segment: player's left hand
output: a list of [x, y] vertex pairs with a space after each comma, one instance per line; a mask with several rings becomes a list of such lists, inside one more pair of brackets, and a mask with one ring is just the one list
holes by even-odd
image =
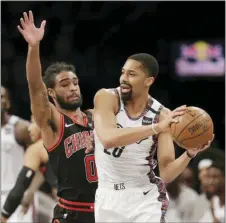
[[214, 139], [214, 135], [215, 136], [213, 133], [212, 139], [210, 141], [209, 140], [207, 144], [199, 148], [197, 148], [187, 149], [187, 154], [188, 152], [189, 156], [194, 157], [199, 153], [204, 151], [205, 150], [210, 147], [211, 144]]
[[86, 148], [85, 152], [86, 154], [94, 150], [94, 141], [93, 137], [89, 136], [88, 136], [85, 143], [86, 144]]

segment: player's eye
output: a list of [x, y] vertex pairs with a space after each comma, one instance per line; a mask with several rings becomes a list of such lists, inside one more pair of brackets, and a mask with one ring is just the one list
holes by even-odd
[[68, 83], [66, 82], [64, 83], [62, 83], [61, 86], [63, 87], [67, 87], [68, 85]]

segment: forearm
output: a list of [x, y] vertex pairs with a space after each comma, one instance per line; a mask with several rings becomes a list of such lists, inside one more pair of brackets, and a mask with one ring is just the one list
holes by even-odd
[[28, 51], [26, 65], [26, 69], [28, 84], [31, 89], [38, 88], [43, 85], [44, 85], [42, 79], [42, 69], [40, 59], [40, 44], [38, 43], [37, 45], [33, 46], [28, 46]]
[[165, 183], [167, 183], [171, 182], [181, 174], [185, 169], [189, 163], [191, 159], [191, 157], [190, 159], [185, 151], [180, 157], [171, 162], [170, 162], [161, 170], [160, 175], [162, 179], [163, 179]]
[[102, 136], [100, 137], [102, 144], [103, 144], [105, 149], [107, 149], [119, 147], [124, 146], [135, 143], [156, 134], [156, 132], [159, 132], [158, 125], [159, 124], [154, 124], [152, 127], [151, 125], [138, 127], [124, 128], [114, 128], [107, 130], [102, 130], [101, 134]]
[[10, 192], [8, 196], [2, 209], [2, 216], [6, 217], [4, 218], [9, 218], [14, 212], [19, 205], [21, 201], [24, 194], [24, 193], [31, 183], [32, 180], [34, 176], [34, 171], [26, 167], [23, 167], [17, 179], [17, 181], [14, 187]]
[[39, 44], [38, 44], [34, 46], [29, 46], [27, 58], [26, 69], [28, 83], [30, 99], [31, 101], [31, 110], [39, 127], [42, 127], [44, 122], [45, 124], [47, 120], [51, 115], [51, 110], [49, 101], [46, 87], [42, 79], [42, 71], [39, 53]]
[[27, 207], [28, 208], [31, 204], [34, 198], [34, 194], [40, 187], [43, 183], [44, 182], [44, 178], [43, 174], [38, 171], [34, 177], [32, 181], [30, 186], [29, 187], [25, 192], [21, 201], [21, 205], [23, 205], [23, 207]]
[[30, 186], [29, 187], [26, 192], [33, 193], [37, 191], [43, 183], [44, 183], [45, 179], [43, 175], [39, 170], [35, 175]]

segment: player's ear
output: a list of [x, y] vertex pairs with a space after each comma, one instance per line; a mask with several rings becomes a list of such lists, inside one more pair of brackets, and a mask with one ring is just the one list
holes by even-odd
[[53, 98], [56, 98], [56, 95], [54, 90], [50, 88], [47, 89], [48, 95], [49, 96]]
[[145, 82], [145, 86], [148, 87], [149, 87], [153, 84], [154, 80], [154, 77], [149, 77], [147, 78], [146, 78]]

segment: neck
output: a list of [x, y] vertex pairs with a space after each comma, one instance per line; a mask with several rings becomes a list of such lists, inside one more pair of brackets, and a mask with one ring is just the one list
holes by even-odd
[[82, 116], [82, 113], [80, 108], [76, 108], [78, 109], [71, 111], [63, 109], [59, 109], [60, 111], [66, 115], [74, 117]]
[[132, 113], [133, 114], [140, 114], [144, 111], [147, 106], [148, 100], [148, 94], [144, 95], [146, 96], [140, 96], [136, 98], [134, 98], [126, 103], [126, 107], [127, 111]]

